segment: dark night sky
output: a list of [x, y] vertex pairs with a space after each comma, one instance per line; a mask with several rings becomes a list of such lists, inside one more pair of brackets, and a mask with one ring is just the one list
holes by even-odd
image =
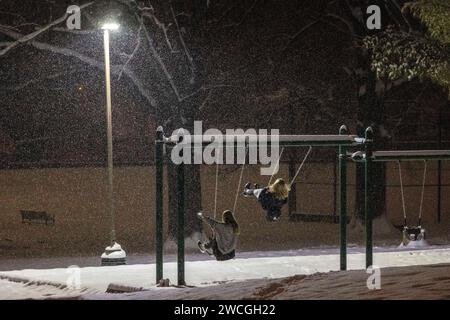
[[[30, 153], [44, 149], [44, 158], [73, 158], [78, 162], [94, 162], [103, 161], [105, 136], [104, 83], [104, 70], [81, 62], [76, 58], [37, 49], [30, 46], [20, 46], [1, 58], [0, 76], [2, 96], [0, 129], [3, 134], [15, 141], [17, 148], [32, 149]], [[42, 1], [1, 1], [1, 11], [9, 13], [1, 16], [2, 24], [15, 25], [19, 23], [32, 22], [41, 25], [64, 14], [67, 5], [58, 0], [56, 5], [42, 5]], [[89, 24], [86, 29], [91, 30], [90, 34], [76, 35], [60, 32], [52, 32], [38, 37], [37, 40], [69, 48], [103, 63], [103, 33]], [[116, 75], [112, 81], [113, 90], [114, 108], [129, 109], [121, 112], [137, 114], [147, 120], [149, 111], [144, 100], [123, 75], [119, 81]], [[111, 37], [111, 65], [123, 63], [119, 53], [128, 51], [133, 39], [126, 28], [122, 28], [121, 32]], [[124, 134], [117, 125], [115, 129], [115, 139], [119, 141]], [[22, 33], [28, 33], [33, 31], [34, 26], [21, 28]], [[120, 114], [116, 109], [114, 116], [117, 121]], [[8, 39], [1, 37], [0, 41]], [[91, 159], [82, 159], [87, 156]], [[23, 160], [36, 160], [32, 158]]]
[[[334, 132], [343, 121], [354, 121], [357, 85], [344, 68], [356, 62], [351, 47], [351, 38], [342, 31], [345, 25], [318, 23], [297, 37], [292, 37], [302, 28], [324, 15], [329, 1], [261, 1], [256, 3], [237, 1], [212, 1], [207, 13], [207, 22], [198, 28], [189, 29], [189, 19], [182, 13], [195, 12], [186, 4], [174, 4], [181, 30], [197, 68], [201, 69], [203, 91], [182, 102], [177, 102], [167, 79], [151, 52], [149, 45], [142, 33], [138, 37], [138, 25], [131, 11], [113, 1], [96, 1], [82, 19], [83, 35], [53, 30], [38, 36], [36, 41], [66, 48], [97, 61], [99, 66], [87, 64], [74, 57], [37, 49], [29, 45], [20, 45], [0, 58], [0, 90], [2, 94], [0, 126], [0, 138], [14, 146], [2, 159], [3, 163], [57, 163], [97, 164], [105, 160], [105, 131], [103, 49], [102, 33], [95, 24], [112, 11], [122, 23], [120, 31], [111, 36], [111, 63], [119, 68], [125, 64], [140, 37], [141, 46], [127, 66], [142, 81], [144, 88], [159, 105], [155, 108], [126, 74], [113, 74], [112, 80], [115, 156], [119, 163], [138, 163], [150, 160], [156, 109], [163, 113], [163, 117], [178, 110], [188, 110], [189, 104], [205, 105], [196, 117], [206, 120], [213, 126], [266, 126], [284, 128], [292, 117], [299, 132], [317, 133]], [[162, 2], [153, 2], [155, 16], [168, 26], [167, 35], [173, 48], [169, 48], [164, 34], [150, 18], [148, 28], [156, 49], [182, 96], [189, 96], [199, 88], [191, 81], [191, 70], [171, 17]], [[0, 4], [0, 25], [12, 26], [22, 34], [27, 34], [63, 15], [71, 1], [3, 0]], [[414, 83], [392, 95], [392, 99], [403, 99], [405, 108], [424, 84]], [[11, 40], [0, 32], [0, 42]], [[445, 99], [438, 98], [436, 104], [446, 103]]]

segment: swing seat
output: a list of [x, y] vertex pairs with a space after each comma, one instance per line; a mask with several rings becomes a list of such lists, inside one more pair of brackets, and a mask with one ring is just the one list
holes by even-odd
[[403, 231], [403, 238], [409, 241], [418, 241], [425, 240], [425, 229], [424, 229], [420, 226], [404, 226]]
[[415, 248], [424, 248], [429, 246], [429, 245], [425, 239], [425, 229], [424, 229], [420, 226], [405, 226], [403, 230], [403, 239], [401, 245], [400, 243], [400, 248], [408, 248], [406, 249]]
[[398, 165], [400, 181], [400, 185], [402, 204], [404, 220], [403, 230], [402, 231], [403, 235], [403, 239], [402, 243], [407, 246], [409, 244], [420, 244], [426, 243], [425, 238], [425, 230], [421, 226], [421, 221], [422, 213], [424, 198], [424, 194], [426, 182], [427, 164], [426, 160], [424, 160], [424, 166], [422, 182], [422, 187], [419, 211], [418, 224], [417, 226], [407, 226], [407, 213], [405, 200], [404, 196], [404, 192], [402, 174], [401, 163], [398, 159]]
[[235, 257], [235, 250], [232, 251], [226, 254], [222, 254], [221, 252], [217, 250], [219, 252], [215, 252], [214, 255], [217, 261], [224, 261], [232, 259]]
[[218, 246], [216, 241], [215, 238], [212, 242], [212, 252], [215, 257], [217, 261], [224, 261], [232, 259], [235, 257], [235, 250], [225, 254], [221, 252], [218, 248]]

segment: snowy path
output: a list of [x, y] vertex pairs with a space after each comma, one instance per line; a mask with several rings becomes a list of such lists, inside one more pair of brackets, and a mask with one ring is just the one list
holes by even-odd
[[[323, 250], [309, 250], [309, 255], [292, 255], [280, 256], [275, 252], [253, 252], [253, 257], [239, 258], [230, 261], [218, 262], [213, 260], [201, 261], [186, 261], [186, 280], [189, 285], [201, 286], [252, 279], [279, 278], [302, 274], [307, 275], [319, 272], [337, 271], [339, 267], [339, 255], [335, 253], [324, 254]], [[109, 267], [84, 267], [80, 269], [81, 286], [104, 292], [110, 283], [139, 287], [149, 288], [155, 285], [155, 264], [136, 264], [132, 265]], [[450, 263], [450, 248], [444, 247], [425, 250], [379, 250], [374, 255], [374, 264], [380, 267], [388, 267]], [[0, 276], [16, 277], [65, 284], [68, 276], [67, 268], [59, 268], [55, 269], [30, 269], [0, 272]], [[355, 253], [348, 254], [348, 270], [360, 270], [364, 268], [365, 262], [365, 257], [363, 253], [359, 253], [355, 249]], [[169, 262], [164, 264], [164, 277], [170, 279], [172, 283], [176, 283], [176, 262]], [[269, 257], [259, 257], [264, 254]]]

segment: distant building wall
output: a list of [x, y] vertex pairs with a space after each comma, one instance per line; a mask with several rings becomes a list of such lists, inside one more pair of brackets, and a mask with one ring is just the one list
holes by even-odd
[[[422, 162], [402, 162], [401, 166], [403, 180], [406, 209], [408, 224], [417, 224], [420, 210], [424, 163]], [[403, 223], [403, 214], [398, 165], [395, 161], [387, 164], [386, 179], [386, 196], [387, 217], [394, 223], [399, 225]], [[438, 165], [437, 161], [429, 161], [427, 165], [427, 172], [424, 195], [422, 219], [424, 227], [428, 224], [432, 225], [437, 223], [438, 211]], [[441, 223], [444, 225], [450, 223], [450, 163], [447, 161], [442, 161], [441, 176]]]
[[[110, 226], [106, 203], [106, 170], [102, 168], [51, 168], [39, 169], [0, 170], [0, 249], [3, 255], [15, 254], [19, 255], [38, 254], [44, 255], [85, 253], [100, 254], [108, 243]], [[151, 252], [154, 247], [154, 167], [148, 166], [118, 167], [114, 169], [117, 240], [130, 252]], [[258, 250], [278, 248], [299, 248], [309, 245], [338, 245], [338, 225], [289, 221], [287, 206], [283, 209], [282, 220], [277, 223], [267, 223], [256, 201], [239, 196], [236, 211], [237, 218], [241, 225], [240, 250]], [[334, 214], [334, 174], [333, 163], [317, 163], [306, 164], [298, 178], [297, 193], [297, 211], [303, 213]], [[403, 165], [405, 193], [411, 223], [415, 223], [420, 202], [420, 187], [410, 187], [406, 185], [421, 184], [421, 163]], [[224, 209], [232, 209], [240, 172], [221, 165], [218, 184], [219, 191], [217, 200], [218, 216]], [[395, 162], [387, 165], [387, 218], [397, 224], [402, 224], [402, 214], [400, 192], [398, 185], [398, 173]], [[437, 165], [430, 162], [424, 203], [423, 222], [429, 224], [437, 224]], [[203, 166], [202, 171], [202, 196], [204, 212], [212, 215], [214, 206], [215, 166]], [[56, 224], [52, 226], [22, 224], [19, 210], [45, 211], [56, 216]], [[354, 216], [355, 172], [354, 164], [349, 162], [348, 191], [349, 216]], [[259, 175], [259, 166], [247, 166], [242, 180], [261, 184], [267, 184], [269, 177]], [[442, 224], [450, 223], [450, 187], [446, 186], [442, 188]], [[442, 184], [450, 185], [450, 164], [442, 163]], [[287, 165], [283, 164], [277, 176], [287, 177]], [[166, 199], [165, 203], [167, 216], [167, 182], [165, 186]]]

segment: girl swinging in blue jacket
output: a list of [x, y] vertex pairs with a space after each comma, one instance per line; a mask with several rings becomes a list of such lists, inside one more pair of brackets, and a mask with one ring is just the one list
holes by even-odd
[[253, 187], [251, 183], [248, 183], [245, 185], [243, 195], [249, 197], [255, 197], [259, 202], [262, 207], [266, 212], [266, 219], [271, 222], [274, 222], [280, 219], [281, 213], [281, 208], [287, 203], [290, 190], [290, 186], [281, 178], [279, 178], [272, 184], [266, 187], [260, 188], [256, 183]]

